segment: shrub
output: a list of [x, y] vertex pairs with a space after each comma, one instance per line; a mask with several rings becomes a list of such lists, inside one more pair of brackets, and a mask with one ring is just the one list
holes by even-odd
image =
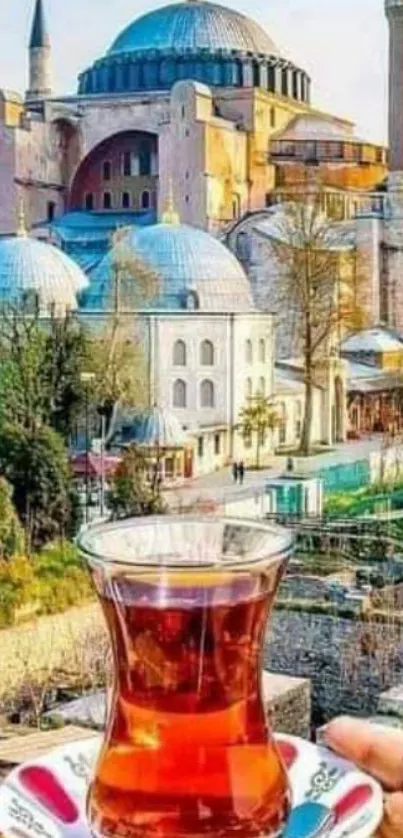
[[24, 546], [24, 534], [15, 509], [12, 498], [13, 492], [11, 487], [5, 478], [1, 477], [0, 480], [0, 558], [4, 559], [23, 552]]
[[0, 627], [4, 627], [10, 625], [14, 622], [17, 610], [27, 603], [35, 598], [35, 575], [33, 567], [31, 563], [26, 557], [20, 556], [16, 556], [8, 561], [0, 560]]
[[71, 607], [90, 600], [94, 596], [89, 575], [74, 545], [63, 542], [47, 548], [40, 553], [30, 558], [23, 556], [14, 557], [7, 561], [0, 560], [0, 628], [12, 625], [16, 620], [19, 611], [25, 606], [33, 604], [38, 615], [59, 613]]

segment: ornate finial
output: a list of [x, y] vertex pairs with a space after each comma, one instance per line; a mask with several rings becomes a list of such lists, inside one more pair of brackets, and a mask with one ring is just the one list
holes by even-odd
[[25, 212], [25, 207], [23, 198], [21, 197], [19, 200], [18, 215], [17, 217], [18, 221], [17, 226], [17, 230], [16, 235], [22, 237], [26, 237], [27, 235], [26, 217]]
[[173, 185], [172, 178], [170, 178], [169, 181], [168, 197], [167, 201], [166, 208], [162, 215], [162, 224], [176, 225], [180, 224], [180, 219], [179, 215], [175, 209], [173, 191]]
[[128, 229], [128, 228], [123, 225], [119, 225], [111, 232], [110, 239], [111, 247], [114, 248], [118, 246], [124, 242]]

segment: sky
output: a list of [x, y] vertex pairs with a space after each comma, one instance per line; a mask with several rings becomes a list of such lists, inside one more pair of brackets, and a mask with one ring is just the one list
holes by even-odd
[[[312, 78], [312, 101], [315, 106], [334, 114], [352, 119], [357, 125], [357, 135], [377, 141], [387, 141], [387, 27], [383, 9], [383, 0], [220, 0], [228, 5], [254, 18], [263, 25], [282, 52], [308, 71]], [[57, 93], [75, 93], [77, 75], [104, 53], [121, 29], [144, 12], [161, 5], [166, 5], [167, 0], [61, 0], [44, 0], [46, 9], [53, 50], [54, 88]], [[1, 12], [0, 45], [0, 87], [25, 91], [27, 70], [26, 49], [29, 36], [34, 0], [0, 0]]]

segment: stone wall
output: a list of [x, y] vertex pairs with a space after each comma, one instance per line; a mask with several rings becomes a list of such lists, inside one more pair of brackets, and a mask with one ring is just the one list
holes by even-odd
[[271, 671], [312, 679], [313, 725], [317, 726], [342, 713], [352, 713], [371, 717], [377, 710], [379, 697], [382, 692], [403, 681], [403, 629], [392, 622], [388, 625], [368, 622], [358, 622], [325, 616], [294, 612], [281, 611], [274, 614], [266, 648], [265, 665]]
[[[375, 624], [368, 622], [357, 622], [319, 615], [282, 611], [274, 614], [265, 654], [264, 665], [272, 673], [312, 680], [313, 721], [314, 727], [341, 713], [357, 713], [364, 716], [373, 716], [378, 710], [378, 701], [381, 693], [403, 682], [403, 628], [395, 625]], [[58, 684], [69, 673], [80, 678], [86, 672], [95, 685], [98, 665], [104, 667], [106, 656], [106, 641], [102, 616], [97, 605], [81, 609], [74, 609], [66, 614], [41, 619], [31, 625], [0, 632], [1, 663], [0, 668], [0, 711], [3, 698], [19, 690], [29, 678], [49, 680], [50, 672], [58, 670]], [[306, 687], [299, 693], [293, 692], [295, 684], [284, 700], [280, 699], [274, 680], [268, 692], [272, 694], [275, 727], [298, 733], [297, 722], [301, 733], [306, 734], [308, 710]]]

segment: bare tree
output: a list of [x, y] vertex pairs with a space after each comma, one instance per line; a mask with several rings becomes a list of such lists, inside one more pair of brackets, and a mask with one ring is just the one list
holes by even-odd
[[112, 281], [110, 285], [110, 297], [108, 304], [114, 315], [109, 317], [103, 328], [94, 335], [90, 347], [90, 356], [88, 360], [88, 369], [95, 373], [94, 384], [94, 396], [97, 403], [106, 405], [107, 427], [107, 438], [113, 434], [116, 418], [120, 408], [142, 407], [150, 402], [147, 341], [140, 312], [158, 295], [160, 280], [156, 273], [136, 254], [132, 246], [130, 229], [120, 229], [114, 234], [111, 262]]
[[288, 321], [296, 324], [298, 348], [302, 356], [305, 388], [305, 411], [300, 446], [301, 455], [309, 455], [311, 447], [313, 412], [313, 395], [315, 383], [315, 369], [319, 360], [332, 354], [338, 354], [342, 337], [346, 332], [362, 327], [364, 321], [360, 304], [360, 273], [355, 247], [351, 242], [348, 229], [324, 216], [321, 208], [320, 191], [310, 197], [308, 201], [300, 201], [284, 205], [274, 221], [270, 235], [271, 243], [278, 269], [276, 297], [277, 306], [287, 314]]

